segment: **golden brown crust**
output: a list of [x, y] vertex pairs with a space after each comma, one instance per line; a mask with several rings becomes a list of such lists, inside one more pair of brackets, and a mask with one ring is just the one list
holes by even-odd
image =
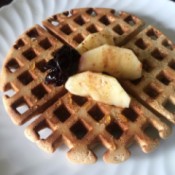
[[[143, 152], [147, 153], [155, 149], [159, 142], [159, 138], [165, 139], [170, 135], [171, 131], [170, 122], [174, 123], [174, 115], [160, 107], [161, 100], [155, 100], [146, 96], [142, 88], [149, 82], [158, 83], [155, 88], [166, 89], [161, 98], [168, 94], [173, 101], [172, 90], [174, 87], [173, 70], [175, 63], [169, 58], [173, 58], [174, 51], [174, 47], [170, 41], [162, 34], [157, 30], [152, 27], [147, 28], [137, 35], [143, 26], [143, 21], [137, 17], [125, 12], [117, 13], [111, 9], [99, 9], [85, 8], [83, 9], [77, 9], [67, 12], [55, 15], [43, 22], [45, 29], [41, 26], [37, 25], [30, 29], [20, 36], [16, 43], [10, 51], [4, 63], [2, 71], [1, 89], [5, 92], [3, 99], [4, 105], [7, 111], [14, 123], [20, 125], [26, 123], [28, 125], [25, 131], [26, 136], [32, 141], [37, 143], [38, 146], [47, 152], [53, 152], [62, 144], [67, 145], [70, 149], [67, 155], [70, 160], [77, 163], [94, 163], [97, 159], [93, 149], [94, 145], [99, 144], [105, 147], [107, 150], [103, 157], [104, 161], [110, 163], [119, 163], [128, 159], [130, 155], [129, 148], [130, 144], [134, 142], [138, 143]], [[167, 88], [154, 77], [158, 74], [150, 74], [146, 72], [147, 67], [143, 70], [144, 79], [143, 83], [139, 84], [128, 82], [130, 81], [121, 82], [132, 97], [132, 101], [129, 109], [124, 109], [95, 102], [89, 98], [78, 97], [71, 94], [66, 91], [63, 86], [59, 87], [54, 87], [43, 83], [46, 73], [43, 69], [43, 65], [52, 57], [52, 53], [61, 47], [66, 42], [75, 48], [89, 33], [101, 30], [106, 27], [113, 32], [115, 36], [116, 45], [121, 45], [128, 48], [132, 48], [136, 53], [145, 66], [146, 64], [142, 59], [146, 57], [148, 62], [150, 55], [149, 49], [156, 47], [163, 49], [168, 56], [163, 62], [155, 61], [151, 64], [156, 66], [157, 73], [163, 71], [168, 77], [172, 77], [171, 81], [165, 81]], [[151, 29], [155, 30], [159, 36], [157, 42], [146, 38], [145, 33]], [[150, 44], [145, 54], [143, 47], [145, 47], [141, 40], [134, 44], [140, 37]], [[39, 132], [46, 129], [50, 129], [51, 133], [43, 138]], [[19, 109], [22, 105], [28, 105], [26, 111]], [[162, 46], [161, 42], [165, 42], [163, 45], [172, 48], [168, 50]], [[15, 94], [6, 93], [11, 89], [15, 90]], [[155, 135], [149, 134], [150, 129], [154, 130]], [[161, 117], [157, 113], [162, 114]], [[33, 117], [34, 121], [30, 121]]]

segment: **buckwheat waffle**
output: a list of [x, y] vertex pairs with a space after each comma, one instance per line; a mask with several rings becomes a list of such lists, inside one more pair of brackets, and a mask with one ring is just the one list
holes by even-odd
[[76, 9], [58, 14], [51, 17], [44, 21], [43, 22], [43, 26], [55, 36], [59, 38], [64, 42], [65, 42], [73, 47], [75, 47], [83, 41], [88, 34], [97, 32], [101, 31], [105, 29], [109, 30], [114, 36], [116, 45], [122, 45], [125, 43], [136, 34], [140, 31], [141, 28], [144, 24], [142, 20], [137, 17], [133, 15], [131, 15], [125, 12], [121, 12], [118, 14], [116, 14], [115, 10], [111, 9], [98, 8], [94, 9], [90, 8], [86, 9], [82, 8], [83, 9]]
[[[136, 85], [137, 82], [122, 82], [125, 87], [129, 84], [126, 90], [130, 92], [132, 96], [132, 100], [130, 108], [124, 109], [95, 102], [90, 98], [86, 98], [75, 96], [66, 91], [63, 86], [55, 87], [44, 84], [44, 80], [46, 73], [43, 67], [47, 61], [51, 59], [53, 53], [65, 43], [69, 44], [74, 48], [90, 33], [96, 32], [107, 28], [113, 32], [115, 37], [115, 41], [117, 45], [125, 45], [125, 47], [135, 47], [143, 44], [135, 44], [135, 38], [145, 36], [145, 30], [137, 35], [144, 23], [137, 17], [124, 12], [116, 15], [114, 10], [108, 9], [96, 9], [88, 8], [86, 9], [76, 9], [71, 11], [56, 15], [43, 22], [45, 29], [37, 25], [21, 35], [9, 53], [2, 68], [2, 72], [1, 89], [5, 92], [3, 97], [4, 105], [14, 123], [20, 125], [26, 123], [31, 120], [31, 124], [27, 127], [25, 132], [27, 137], [47, 152], [54, 152], [60, 144], [66, 144], [70, 149], [67, 154], [69, 159], [77, 163], [94, 163], [97, 159], [93, 149], [97, 143], [107, 148], [107, 150], [103, 157], [105, 162], [114, 163], [119, 163], [129, 158], [130, 154], [128, 146], [133, 142], [137, 142], [143, 151], [147, 153], [156, 148], [159, 142], [159, 138], [166, 139], [171, 132], [170, 121], [174, 123], [171, 117], [164, 117], [159, 115], [154, 111], [160, 111], [152, 106], [148, 99], [140, 98], [134, 93], [134, 89], [139, 89], [138, 94], [142, 97], [144, 92], [140, 90], [140, 85]], [[39, 131], [50, 129], [50, 134], [43, 137]], [[151, 74], [147, 75], [145, 67], [143, 73], [145, 79], [151, 79]], [[162, 45], [172, 48], [169, 40]], [[155, 66], [159, 71], [163, 71], [161, 67], [154, 62]], [[173, 62], [169, 62], [170, 67], [174, 68]], [[168, 85], [173, 87], [173, 81]], [[167, 50], [169, 55], [174, 54]], [[156, 79], [153, 73], [152, 80]], [[147, 65], [143, 60], [143, 66]], [[151, 130], [155, 134], [149, 134]], [[158, 50], [160, 45], [156, 45]], [[139, 57], [142, 62], [142, 57]]]
[[162, 33], [152, 26], [149, 26], [141, 32], [126, 44], [125, 47], [132, 49], [136, 54], [143, 64], [143, 69], [144, 69], [142, 78], [136, 81], [131, 82], [129, 81], [124, 81], [123, 84], [125, 87], [129, 87], [128, 90], [139, 100], [151, 110], [157, 113], [161, 117], [165, 118], [171, 122], [175, 124], [175, 98], [174, 94], [175, 84], [175, 45]]
[[[54, 51], [60, 48], [63, 44], [51, 35], [38, 25], [36, 25], [20, 37], [14, 45], [7, 56], [2, 70], [1, 81], [1, 87], [5, 94], [3, 98], [4, 105], [14, 123], [20, 125], [24, 123], [30, 119], [34, 115], [38, 113], [43, 111], [57, 99], [60, 95], [64, 94], [63, 87], [57, 88], [50, 86], [44, 84], [45, 73], [43, 68], [45, 63], [51, 58]], [[25, 107], [22, 110], [21, 106]]]

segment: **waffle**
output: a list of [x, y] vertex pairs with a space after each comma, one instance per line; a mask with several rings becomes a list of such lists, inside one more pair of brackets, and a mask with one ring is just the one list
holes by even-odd
[[162, 33], [152, 26], [149, 26], [146, 28], [135, 37], [126, 44], [125, 47], [132, 49], [138, 57], [143, 64], [143, 68], [144, 70], [142, 78], [136, 81], [131, 82], [127, 81], [123, 82], [123, 86], [128, 87], [128, 91], [131, 93], [139, 100], [151, 110], [157, 113], [161, 117], [165, 118], [171, 122], [175, 124], [175, 114], [174, 116], [175, 108], [174, 83], [175, 77], [175, 45]]
[[107, 29], [114, 37], [114, 38], [116, 45], [122, 45], [127, 42], [127, 41], [138, 33], [144, 24], [142, 20], [137, 17], [133, 15], [131, 15], [125, 12], [121, 12], [118, 14], [116, 14], [115, 10], [109, 9], [104, 9], [98, 8], [94, 9], [90, 8], [89, 9], [85, 9], [81, 8], [83, 9], [75, 9], [69, 12], [69, 11], [59, 14], [53, 16], [44, 21], [43, 22], [43, 26], [56, 37], [60, 39], [73, 47], [75, 47], [79, 44], [85, 39], [87, 35]]
[[[4, 91], [3, 101], [6, 109], [13, 122], [18, 125], [27, 124], [25, 132], [26, 136], [32, 141], [36, 143], [39, 147], [47, 152], [54, 152], [61, 144], [65, 144], [69, 149], [67, 155], [70, 160], [77, 163], [94, 163], [97, 159], [94, 149], [96, 145], [101, 145], [107, 149], [103, 156], [104, 161], [110, 163], [119, 163], [127, 160], [130, 156], [129, 146], [136, 142], [145, 153], [151, 152], [158, 146], [160, 138], [165, 139], [171, 134], [171, 123], [174, 123], [173, 111], [166, 108], [173, 105], [173, 73], [174, 65], [173, 58], [174, 46], [166, 37], [153, 27], [148, 27], [142, 31], [143, 21], [136, 16], [123, 12], [117, 14], [113, 9], [99, 9], [87, 8], [85, 9], [77, 9], [52, 16], [43, 22], [44, 28], [38, 25], [35, 26], [21, 35], [8, 54], [2, 69], [1, 82], [1, 90]], [[133, 49], [143, 63], [143, 78], [139, 81], [120, 81], [132, 98], [130, 107], [125, 109], [103, 104], [95, 101], [88, 97], [81, 97], [73, 95], [66, 91], [64, 86], [55, 87], [44, 83], [44, 79], [47, 73], [43, 68], [47, 61], [53, 57], [54, 52], [64, 44], [68, 44], [75, 48], [88, 34], [103, 30], [105, 28], [112, 31], [115, 37], [115, 41], [116, 45]], [[154, 91], [144, 89], [151, 83], [158, 83], [159, 86], [156, 85], [152, 86], [161, 91], [155, 98]], [[165, 59], [160, 59], [160, 53], [156, 50], [161, 50], [166, 57]], [[42, 135], [41, 131], [48, 131], [46, 135]], [[164, 102], [168, 100], [168, 105]], [[152, 57], [158, 57], [158, 60]], [[156, 34], [156, 38], [152, 34]], [[151, 96], [147, 92], [151, 92]]]
[[38, 25], [36, 25], [20, 37], [14, 45], [10, 51], [5, 61], [2, 72], [1, 79], [1, 87], [5, 93], [3, 99], [4, 105], [14, 123], [18, 125], [24, 124], [27, 121], [34, 115], [41, 112], [46, 108], [52, 104], [58, 97], [64, 94], [63, 87], [56, 88], [51, 86], [45, 85], [44, 81], [46, 74], [43, 68], [46, 62], [53, 57], [52, 55], [54, 51], [60, 48], [63, 44], [51, 35]]

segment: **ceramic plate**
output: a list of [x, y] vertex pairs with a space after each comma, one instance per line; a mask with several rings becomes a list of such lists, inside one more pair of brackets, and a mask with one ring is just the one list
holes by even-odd
[[[173, 131], [172, 135], [165, 141], [161, 141], [159, 148], [151, 154], [144, 154], [137, 145], [132, 146], [130, 150], [132, 154], [131, 158], [127, 161], [118, 165], [105, 164], [102, 159], [102, 155], [105, 150], [101, 149], [96, 149], [99, 158], [96, 164], [90, 165], [79, 165], [70, 163], [66, 157], [66, 153], [67, 149], [64, 146], [59, 149], [53, 154], [49, 155], [40, 150], [37, 146], [25, 138], [23, 131], [25, 126], [20, 127], [14, 126], [5, 111], [1, 99], [0, 106], [0, 175], [47, 175], [64, 174], [68, 175], [81, 174], [85, 175], [89, 174], [93, 175], [98, 174], [104, 175], [108, 174], [112, 175], [116, 174], [125, 175], [153, 175], [157, 174], [162, 175], [175, 175], [175, 168], [174, 164], [175, 160], [175, 132]], [[0, 67], [8, 51], [12, 44], [20, 34], [24, 32], [28, 28], [32, 26], [36, 23], [41, 23], [41, 21], [52, 14], [79, 7], [105, 7], [114, 8], [117, 10], [122, 10], [134, 13], [144, 19], [147, 24], [152, 24], [161, 30], [175, 42], [175, 24], [174, 20], [175, 14], [175, 3], [167, 0], [94, 0], [96, 1], [88, 0], [17, 0], [12, 3], [12, 4], [0, 9]]]

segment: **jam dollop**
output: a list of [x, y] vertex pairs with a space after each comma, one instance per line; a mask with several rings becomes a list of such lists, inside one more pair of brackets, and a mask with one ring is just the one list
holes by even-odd
[[48, 72], [45, 78], [45, 83], [48, 84], [52, 84], [56, 86], [60, 86], [65, 83], [70, 76], [74, 74], [78, 71], [78, 68], [80, 56], [79, 52], [73, 48], [67, 45], [65, 45], [55, 52], [53, 58], [47, 62], [47, 63], [44, 68], [46, 70], [48, 70]]

